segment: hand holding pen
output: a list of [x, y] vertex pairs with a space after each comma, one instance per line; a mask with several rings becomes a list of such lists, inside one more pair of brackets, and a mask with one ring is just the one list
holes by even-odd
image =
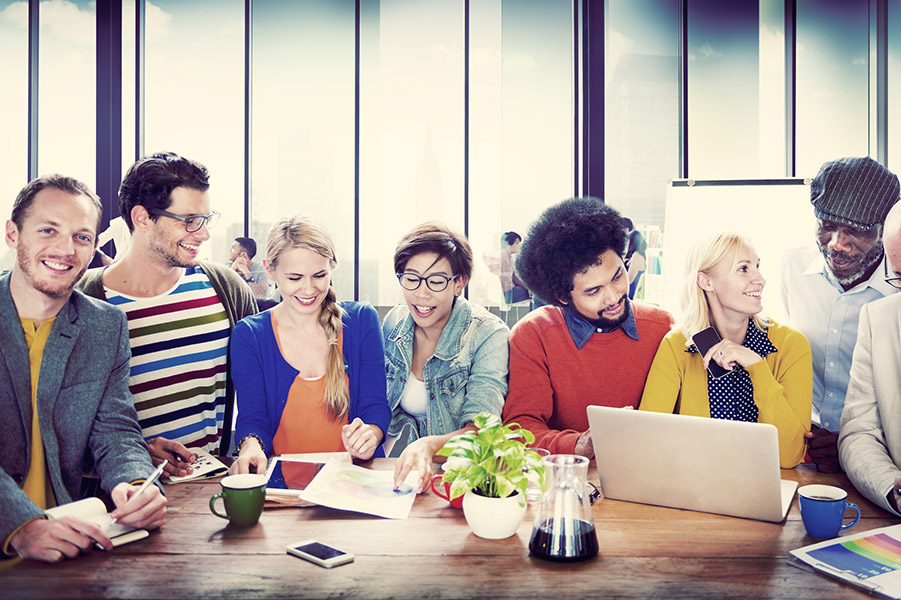
[[119, 523], [136, 528], [153, 529], [162, 525], [165, 519], [167, 501], [157, 486], [153, 485], [165, 468], [167, 461], [163, 461], [156, 469], [152, 475], [146, 479], [142, 485], [138, 486], [122, 483], [118, 484], [111, 492], [112, 499], [117, 508], [109, 514]]

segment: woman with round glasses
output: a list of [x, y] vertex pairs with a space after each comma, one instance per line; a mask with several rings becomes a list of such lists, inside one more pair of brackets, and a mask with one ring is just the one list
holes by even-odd
[[395, 485], [400, 485], [411, 470], [420, 470], [419, 493], [425, 490], [432, 473], [432, 457], [454, 435], [473, 428], [472, 419], [483, 410], [501, 415], [507, 387], [508, 341], [509, 330], [501, 320], [482, 307], [468, 302], [462, 295], [473, 270], [472, 251], [466, 239], [439, 223], [425, 223], [401, 238], [394, 255], [394, 267], [406, 302], [391, 310], [382, 323], [385, 346], [388, 399], [393, 414], [388, 434], [396, 437], [406, 425], [412, 441], [403, 451], [396, 466]]
[[385, 394], [384, 354], [377, 313], [371, 305], [355, 302], [338, 303], [330, 277], [337, 264], [333, 241], [323, 226], [307, 217], [282, 218], [271, 227], [267, 239], [265, 268], [281, 293], [282, 301], [271, 309], [239, 321], [230, 338], [231, 371], [237, 395], [238, 413], [235, 431], [238, 454], [231, 473], [266, 472], [267, 454], [344, 451], [361, 460], [384, 455], [382, 444], [391, 417]]

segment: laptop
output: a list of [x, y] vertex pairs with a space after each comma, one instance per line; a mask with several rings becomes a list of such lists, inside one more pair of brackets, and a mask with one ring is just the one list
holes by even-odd
[[772, 425], [596, 406], [589, 406], [587, 410], [602, 492], [606, 498], [774, 522], [784, 521], [798, 482], [780, 480], [777, 428]]

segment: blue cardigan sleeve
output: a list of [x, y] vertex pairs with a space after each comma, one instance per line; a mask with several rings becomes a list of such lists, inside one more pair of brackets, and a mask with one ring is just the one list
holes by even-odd
[[[235, 445], [239, 444], [248, 434], [258, 434], [264, 445], [264, 450], [268, 455], [272, 450], [272, 441], [275, 431], [271, 424], [270, 404], [275, 404], [274, 390], [267, 392], [267, 388], [276, 385], [271, 373], [267, 378], [264, 366], [264, 327], [260, 317], [248, 317], [238, 322], [231, 334], [229, 346], [231, 376], [235, 390], [238, 412], [235, 429]], [[267, 313], [260, 313], [267, 319], [271, 317]]]
[[[349, 303], [345, 307], [347, 315], [345, 323], [344, 348], [350, 383], [351, 410], [349, 416], [349, 420], [359, 417], [364, 423], [377, 426], [386, 435], [392, 413], [388, 405], [384, 350], [381, 328], [375, 308], [368, 304]], [[384, 456], [381, 445], [374, 456]]]

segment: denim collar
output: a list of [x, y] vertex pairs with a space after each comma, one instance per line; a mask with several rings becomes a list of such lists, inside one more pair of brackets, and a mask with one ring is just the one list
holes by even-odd
[[[468, 302], [464, 297], [460, 296], [455, 298], [453, 307], [449, 318], [442, 331], [433, 356], [441, 360], [451, 360], [460, 352], [462, 345], [462, 335], [471, 320], [472, 310]], [[412, 314], [408, 311], [404, 318], [400, 320], [389, 336], [387, 341], [395, 341], [403, 345], [408, 345], [412, 351], [415, 323]]]
[[608, 331], [601, 330], [591, 323], [569, 305], [564, 305], [563, 310], [564, 316], [567, 327], [572, 338], [578, 349], [581, 349], [589, 340], [594, 333], [611, 333], [621, 328], [627, 336], [637, 341], [639, 340], [637, 327], [634, 316], [634, 312], [630, 300], [626, 307], [628, 315], [624, 321], [617, 327]]

